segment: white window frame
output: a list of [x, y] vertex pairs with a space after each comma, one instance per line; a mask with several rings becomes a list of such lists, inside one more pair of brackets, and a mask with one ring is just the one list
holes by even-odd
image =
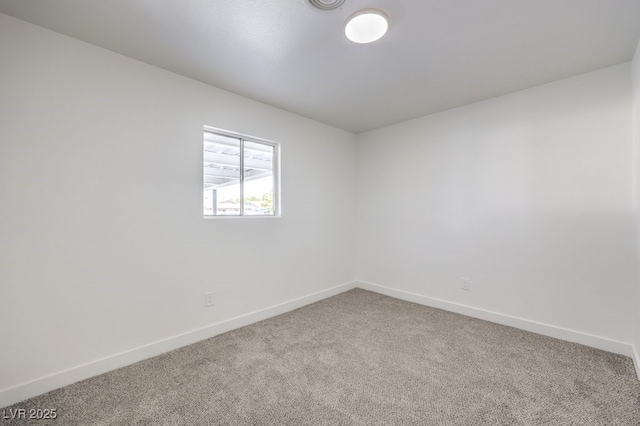
[[[239, 148], [240, 153], [239, 158], [240, 162], [239, 167], [240, 176], [239, 183], [240, 190], [239, 215], [202, 215], [206, 219], [255, 218], [277, 218], [281, 217], [280, 180], [281, 180], [280, 159], [280, 144], [276, 142], [262, 138], [209, 126], [204, 126], [203, 128], [202, 163], [204, 165], [204, 150], [205, 144], [204, 137], [206, 132], [239, 139], [240, 143]], [[273, 155], [272, 159], [273, 163], [272, 169], [273, 185], [273, 202], [274, 214], [264, 215], [244, 215], [244, 172], [244, 145], [245, 141], [271, 146], [273, 149]], [[204, 171], [203, 174], [203, 186], [202, 190], [204, 191]]]

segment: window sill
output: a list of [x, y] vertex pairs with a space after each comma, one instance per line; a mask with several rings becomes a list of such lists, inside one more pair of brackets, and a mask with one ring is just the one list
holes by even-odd
[[232, 219], [278, 219], [282, 217], [281, 215], [271, 216], [273, 215], [247, 215], [243, 216], [233, 215], [211, 215], [209, 216], [203, 216], [203, 219], [207, 220]]

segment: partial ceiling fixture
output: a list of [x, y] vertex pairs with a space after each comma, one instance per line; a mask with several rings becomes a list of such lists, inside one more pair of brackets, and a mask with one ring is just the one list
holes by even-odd
[[382, 11], [375, 9], [366, 9], [351, 15], [347, 21], [345, 27], [345, 34], [348, 39], [353, 42], [362, 44], [367, 43], [371, 43], [383, 37], [387, 32], [389, 25], [389, 19]]
[[345, 0], [308, 0], [311, 5], [319, 9], [324, 10], [331, 10], [335, 9], [339, 7], [343, 4]]

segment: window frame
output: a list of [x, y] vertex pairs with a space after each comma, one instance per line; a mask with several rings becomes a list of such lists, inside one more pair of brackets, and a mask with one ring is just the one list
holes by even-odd
[[[281, 147], [280, 143], [263, 138], [252, 136], [245, 134], [205, 125], [203, 126], [202, 155], [202, 164], [204, 164], [205, 142], [205, 134], [210, 133], [217, 134], [226, 137], [236, 138], [240, 141], [239, 148], [239, 175], [239, 187], [240, 203], [239, 214], [235, 215], [205, 215], [203, 211], [203, 219], [227, 219], [250, 218], [277, 218], [281, 217], [281, 192], [280, 188], [281, 176], [280, 162], [281, 151]], [[269, 146], [273, 148], [272, 164], [273, 192], [273, 205], [274, 213], [266, 215], [248, 215], [244, 214], [244, 194], [245, 178], [244, 161], [245, 163], [244, 146], [245, 141]], [[204, 168], [202, 168], [202, 189], [204, 192]]]

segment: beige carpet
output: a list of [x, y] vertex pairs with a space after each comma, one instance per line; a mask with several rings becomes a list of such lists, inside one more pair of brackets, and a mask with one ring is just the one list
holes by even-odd
[[[81, 425], [169, 424], [174, 425], [281, 425], [374, 425], [412, 424], [435, 425], [640, 425], [640, 386], [629, 358], [356, 289], [277, 317], [30, 399], [10, 408], [57, 408], [58, 418], [50, 424]], [[30, 424], [25, 421], [0, 420], [0, 424]], [[40, 426], [49, 422], [33, 421]]]

